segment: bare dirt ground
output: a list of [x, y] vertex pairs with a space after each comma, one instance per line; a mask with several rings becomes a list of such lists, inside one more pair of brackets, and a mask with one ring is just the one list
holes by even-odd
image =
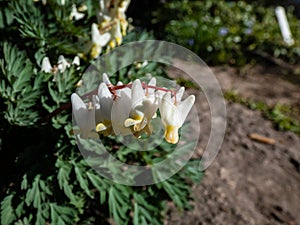
[[[274, 124], [268, 120], [258, 111], [253, 111], [239, 104], [227, 102], [227, 130], [220, 152], [210, 167], [205, 171], [205, 175], [200, 185], [193, 188], [193, 195], [195, 199], [193, 203], [194, 210], [181, 213], [171, 207], [165, 224], [171, 225], [230, 224], [269, 224], [275, 225], [279, 224], [300, 225], [300, 137], [291, 132], [282, 132], [275, 129]], [[280, 69], [272, 67], [254, 66], [256, 67], [246, 69], [241, 72], [231, 68], [221, 67], [211, 68], [224, 91], [235, 90], [242, 96], [267, 103], [268, 105], [287, 104], [299, 107], [300, 101], [300, 85], [297, 77], [282, 75]], [[200, 112], [201, 130], [209, 129], [209, 109], [204, 96], [195, 96], [202, 111]], [[268, 144], [255, 141], [249, 137], [252, 132], [275, 140], [275, 144]], [[208, 132], [202, 132], [198, 153], [202, 153], [208, 138]], [[176, 71], [171, 71], [171, 76], [176, 77]]]

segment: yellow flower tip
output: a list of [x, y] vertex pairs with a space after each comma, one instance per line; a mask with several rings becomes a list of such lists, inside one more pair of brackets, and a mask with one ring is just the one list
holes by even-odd
[[90, 55], [92, 59], [94, 59], [98, 57], [100, 55], [101, 51], [101, 47], [95, 44], [93, 44], [91, 50]]
[[75, 86], [76, 87], [81, 87], [83, 83], [83, 80], [79, 80]]
[[174, 144], [178, 143], [179, 139], [178, 131], [178, 127], [172, 126], [170, 126], [170, 125], [166, 127], [165, 134], [164, 133], [165, 138], [168, 143]]
[[116, 37], [116, 39], [117, 45], [121, 45], [122, 41], [122, 37]]
[[109, 45], [112, 49], [116, 47], [116, 44], [114, 40], [113, 40], [109, 42]]
[[107, 125], [106, 127], [103, 123], [98, 123], [100, 124], [97, 124], [96, 128], [96, 132], [100, 132], [103, 131], [107, 129]]
[[142, 118], [132, 119], [133, 118], [129, 118], [125, 120], [124, 125], [126, 127], [134, 126], [138, 124], [142, 121]]

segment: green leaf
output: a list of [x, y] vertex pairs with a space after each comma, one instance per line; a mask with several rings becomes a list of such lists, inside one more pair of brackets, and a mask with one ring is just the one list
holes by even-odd
[[75, 167], [75, 172], [78, 183], [79, 181], [80, 186], [85, 192], [89, 197], [94, 198], [93, 194], [90, 190], [88, 186], [88, 181], [85, 176], [84, 178], [84, 173], [82, 169], [76, 166]]
[[106, 191], [108, 187], [107, 181], [103, 178], [101, 179], [100, 177], [89, 172], [87, 172], [87, 176], [91, 182], [97, 189], [100, 193], [100, 203], [103, 204], [106, 200], [106, 195], [107, 191]]
[[12, 200], [14, 196], [15, 195], [11, 194], [7, 196], [6, 196], [1, 203], [1, 224], [4, 225], [10, 225], [16, 218], [14, 212], [14, 210], [12, 204]]
[[128, 221], [128, 215], [127, 215], [129, 208], [130, 205], [128, 196], [129, 190], [128, 192], [127, 187], [121, 185], [115, 184], [116, 185], [112, 185], [109, 189], [109, 194], [108, 201], [110, 214], [112, 215], [114, 219], [117, 224], [126, 224]]
[[43, 209], [42, 206], [43, 205], [40, 205], [37, 210], [36, 218], [36, 222], [35, 225], [46, 224], [46, 219], [44, 218], [44, 214], [45, 214]]
[[76, 210], [70, 207], [64, 206], [60, 206], [55, 203], [50, 203], [51, 222], [51, 224], [60, 224], [64, 225], [69, 224], [74, 224], [78, 219], [75, 215], [77, 214]]
[[41, 203], [41, 199], [39, 187], [39, 181], [40, 177], [38, 176], [36, 176], [32, 184], [32, 187], [29, 189], [28, 190], [26, 194], [25, 203], [28, 205], [26, 206], [31, 206], [32, 202], [33, 203], [33, 207], [37, 208], [40, 204]]
[[21, 190], [26, 190], [28, 186], [27, 176], [26, 173], [23, 177], [23, 179], [21, 183]]

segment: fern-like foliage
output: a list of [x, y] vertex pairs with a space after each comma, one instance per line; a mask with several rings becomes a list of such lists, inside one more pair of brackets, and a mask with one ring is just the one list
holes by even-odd
[[[55, 71], [56, 63], [60, 55], [64, 55], [69, 63], [77, 54], [84, 55], [91, 44], [91, 24], [97, 21], [96, 14], [99, 7], [98, 1], [64, 0], [47, 0], [45, 5], [40, 1], [17, 1], [0, 1], [0, 139], [0, 181], [1, 221], [1, 225], [52, 224], [58, 225], [85, 224], [107, 224], [109, 220], [121, 225], [163, 224], [166, 201], [173, 201], [181, 211], [189, 207], [191, 189], [187, 177], [196, 182], [200, 176], [197, 170], [198, 164], [188, 164], [182, 171], [166, 181], [145, 187], [133, 187], [114, 183], [98, 174], [82, 156], [76, 145], [76, 141], [72, 132], [72, 118], [70, 104], [70, 95], [74, 92], [83, 72], [90, 64], [86, 57], [82, 57], [80, 67], [71, 64], [63, 71]], [[101, 139], [105, 147], [119, 160], [128, 163], [134, 162], [140, 165], [154, 164], [167, 158], [172, 149], [169, 144], [165, 143], [149, 153], [145, 152], [141, 154], [123, 145], [113, 138]], [[112, 82], [121, 81], [127, 83], [148, 73], [165, 77], [165, 72], [162, 66], [150, 61], [148, 65], [140, 68], [134, 65], [122, 69], [112, 76]], [[113, 177], [122, 177], [134, 181], [139, 174], [121, 173], [113, 163], [107, 173]], [[72, 5], [85, 8], [84, 19], [78, 21], [70, 19]], [[132, 32], [124, 38], [124, 42], [149, 39], [152, 37], [147, 33]], [[41, 66], [45, 55], [49, 58], [54, 69], [49, 72], [42, 71]], [[110, 63], [115, 66], [123, 59], [112, 57]], [[94, 156], [99, 156], [101, 150], [92, 148]], [[101, 156], [93, 160], [99, 164]], [[181, 148], [183, 155], [186, 149]], [[116, 146], [118, 151], [111, 147]]]

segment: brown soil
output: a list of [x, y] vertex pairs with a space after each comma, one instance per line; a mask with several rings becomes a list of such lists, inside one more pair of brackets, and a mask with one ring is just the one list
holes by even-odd
[[[275, 225], [279, 224], [300, 225], [300, 137], [291, 132], [282, 132], [275, 129], [274, 124], [268, 120], [258, 111], [253, 111], [239, 104], [227, 102], [227, 129], [224, 141], [217, 157], [209, 168], [205, 171], [205, 175], [200, 185], [193, 188], [194, 203], [192, 202], [194, 209], [188, 212], [180, 213], [171, 206], [166, 223], [170, 225], [230, 224], [269, 224]], [[294, 79], [287, 82], [286, 78], [294, 78], [290, 76], [283, 76], [278, 68], [256, 66], [240, 71], [235, 69], [223, 67], [212, 68], [224, 91], [235, 90], [242, 96], [264, 102], [270, 105], [278, 103], [292, 105], [299, 108], [300, 100], [300, 84]], [[199, 94], [196, 98], [201, 109], [200, 116], [202, 134], [198, 151], [201, 155], [207, 141], [209, 132], [203, 132], [210, 128], [209, 109], [204, 97]], [[275, 140], [275, 144], [268, 144], [256, 141], [248, 137], [252, 132]], [[179, 76], [175, 71], [171, 71], [171, 76]]]

